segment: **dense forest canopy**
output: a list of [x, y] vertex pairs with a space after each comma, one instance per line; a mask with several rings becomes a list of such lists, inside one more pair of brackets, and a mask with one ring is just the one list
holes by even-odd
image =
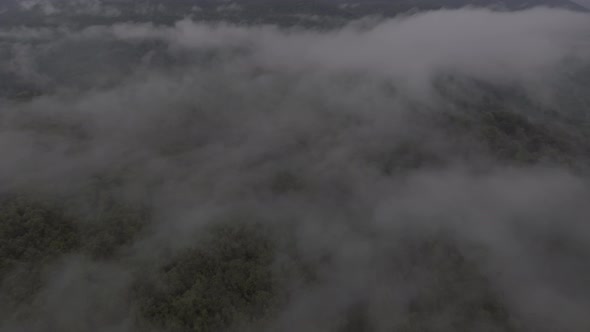
[[590, 205], [590, 18], [583, 8], [568, 1], [366, 1], [209, 1], [21, 0], [0, 3], [0, 331], [322, 331], [335, 332], [436, 331], [585, 332], [590, 330]]

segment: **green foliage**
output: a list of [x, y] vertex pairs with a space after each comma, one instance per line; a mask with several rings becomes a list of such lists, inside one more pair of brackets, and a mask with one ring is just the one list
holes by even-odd
[[63, 211], [57, 207], [52, 205], [22, 198], [15, 198], [0, 202], [0, 275], [14, 265], [22, 263], [36, 263], [43, 262], [72, 251], [80, 246], [79, 234], [73, 221], [65, 215]]
[[84, 239], [84, 251], [90, 256], [95, 259], [114, 259], [120, 251], [134, 241], [144, 228], [150, 218], [144, 209], [128, 207], [114, 201], [110, 201], [99, 209], [96, 213], [95, 219], [83, 225], [81, 232]]
[[[195, 247], [182, 251], [160, 265], [142, 270], [136, 266], [136, 279], [132, 299], [138, 307], [138, 321], [165, 331], [218, 331], [261, 327], [281, 309], [288, 299], [288, 285], [293, 275], [310, 276], [298, 288], [325, 282], [315, 271], [330, 264], [329, 260], [307, 263], [297, 258], [297, 248], [283, 248], [290, 245], [288, 239], [281, 240], [266, 227], [257, 223], [236, 222], [217, 224], [206, 232]], [[43, 266], [68, 253], [88, 253], [93, 259], [117, 259], [120, 255], [120, 249], [133, 242], [145, 223], [147, 216], [118, 204], [107, 204], [99, 208], [100, 213], [88, 228], [83, 230], [58, 207], [24, 199], [5, 200], [0, 207], [2, 264], [5, 273], [0, 291], [0, 318], [10, 314], [13, 319], [27, 320], [35, 306], [31, 303], [43, 285]], [[473, 331], [485, 324], [503, 331], [515, 331], [513, 318], [501, 295], [482, 272], [476, 256], [466, 256], [460, 242], [450, 236], [438, 235], [426, 239], [421, 235], [414, 238], [402, 238], [386, 251], [391, 257], [394, 275], [400, 275], [411, 284], [419, 286], [409, 298], [404, 319], [398, 323], [399, 331], [435, 331], [445, 328], [455, 331]], [[337, 332], [375, 330], [370, 319], [367, 304], [361, 301], [345, 312], [341, 324], [337, 324]], [[278, 254], [288, 256], [285, 266], [276, 263]], [[436, 318], [445, 317], [444, 327]]]
[[43, 268], [48, 264], [54, 261], [61, 255], [72, 252], [80, 247], [80, 237], [73, 220], [67, 217], [63, 211], [54, 205], [20, 197], [3, 199], [0, 203], [0, 319], [6, 315], [11, 314], [24, 319], [34, 297], [43, 285]]
[[482, 121], [482, 127], [481, 136], [492, 152], [501, 159], [527, 163], [539, 161], [545, 158], [551, 159], [555, 161], [559, 154], [567, 155], [573, 152], [572, 149], [560, 135], [540, 125], [535, 125], [523, 116], [515, 113], [500, 111], [496, 112], [491, 112], [485, 115]]
[[47, 269], [56, 264], [64, 254], [86, 254], [93, 259], [115, 259], [122, 248], [132, 242], [143, 227], [147, 217], [138, 210], [114, 203], [102, 205], [93, 210], [95, 219], [82, 221], [77, 214], [72, 213], [66, 207], [71, 201], [52, 202], [30, 197], [20, 196], [16, 197], [8, 197], [0, 201], [0, 319], [10, 317], [14, 320], [27, 321], [36, 309], [34, 303], [38, 293], [44, 288]]
[[142, 314], [156, 325], [172, 331], [217, 331], [229, 328], [237, 324], [253, 323], [271, 313], [279, 286], [278, 280], [273, 274], [274, 244], [256, 224], [229, 224], [216, 227], [210, 232], [210, 238], [197, 248], [186, 251], [158, 270], [153, 280], [139, 283], [137, 289]]
[[[570, 166], [574, 161], [582, 161], [590, 147], [584, 133], [568, 132], [559, 118], [555, 119], [554, 123], [550, 125], [549, 122], [539, 123], [519, 113], [512, 111], [501, 110], [489, 111], [482, 110], [476, 113], [462, 114], [445, 114], [445, 129], [450, 138], [458, 138], [469, 144], [480, 144], [488, 155], [497, 160], [510, 163], [523, 164], [530, 164], [543, 162]], [[463, 145], [462, 150], [468, 151]]]
[[[490, 281], [481, 269], [481, 257], [476, 256], [477, 248], [470, 246], [460, 247], [460, 241], [446, 234], [436, 234], [428, 239], [410, 238], [401, 242], [400, 255], [394, 259], [398, 270], [403, 272], [406, 279], [417, 283], [421, 286], [410, 298], [405, 316], [405, 321], [401, 322], [400, 331], [437, 331], [441, 330], [464, 331], [473, 331], [478, 330], [484, 326], [498, 331], [514, 331], [515, 318], [511, 316], [510, 312], [500, 292], [495, 289]], [[469, 250], [474, 254], [470, 256], [464, 254], [464, 250]], [[442, 321], [437, 319], [445, 317]]]
[[392, 175], [410, 171], [414, 171], [426, 167], [441, 166], [443, 162], [440, 157], [428, 149], [422, 144], [418, 142], [413, 142], [407, 141], [399, 144], [387, 154], [383, 157], [380, 164], [382, 173], [386, 175]]

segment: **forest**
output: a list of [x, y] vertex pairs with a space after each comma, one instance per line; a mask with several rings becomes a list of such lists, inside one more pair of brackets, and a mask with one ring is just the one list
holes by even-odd
[[[63, 24], [48, 13], [44, 24], [0, 24], [0, 331], [49, 331], [200, 331], [437, 332], [441, 331], [578, 332], [589, 331], [590, 281], [590, 117], [590, 20], [584, 11], [543, 7], [513, 11], [474, 8], [426, 10], [395, 17], [341, 18], [332, 26], [324, 21], [286, 24], [201, 20], [197, 17], [146, 22], [106, 14], [100, 4], [89, 21], [74, 12], [78, 24]], [[35, 3], [21, 11], [32, 10], [41, 15], [43, 7]]]

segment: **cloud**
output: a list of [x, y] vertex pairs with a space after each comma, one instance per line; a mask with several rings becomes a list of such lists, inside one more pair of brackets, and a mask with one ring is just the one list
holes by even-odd
[[121, 16], [120, 10], [113, 6], [105, 6], [101, 0], [20, 0], [17, 2], [21, 11], [30, 11], [39, 10], [43, 15], [51, 16], [60, 14], [75, 15], [91, 15], [113, 17]]
[[[79, 28], [14, 28], [0, 31], [2, 72], [42, 91], [23, 100], [5, 95], [0, 104], [0, 178], [2, 194], [27, 193], [80, 203], [81, 216], [94, 215], [95, 179], [108, 179], [102, 190], [129, 204], [148, 204], [153, 212], [153, 224], [114, 262], [97, 262], [83, 255], [69, 256], [50, 266], [36, 299], [41, 308], [28, 323], [8, 322], [10, 329], [43, 328], [91, 330], [97, 326], [133, 331], [131, 300], [122, 296], [141, 269], [166, 255], [194, 246], [203, 227], [228, 219], [257, 219], [294, 241], [302, 262], [317, 267], [316, 282], [309, 286], [296, 279], [290, 299], [270, 322], [270, 331], [337, 330], [356, 307], [377, 332], [405, 328], [405, 323], [450, 332], [456, 324], [468, 324], [478, 330], [506, 331], [514, 319], [532, 331], [586, 331], [590, 295], [584, 292], [589, 241], [587, 158], [572, 154], [581, 170], [563, 163], [510, 163], [490, 152], [484, 137], [503, 130], [515, 140], [502, 143], [502, 148], [520, 148], [521, 130], [533, 138], [523, 150], [546, 144], [560, 149], [563, 138], [585, 147], [583, 129], [560, 122], [563, 115], [575, 112], [580, 120], [582, 106], [555, 107], [588, 103], [588, 84], [584, 85], [590, 50], [588, 14], [552, 9], [538, 9], [509, 13], [468, 9], [423, 13], [394, 19], [356, 22], [335, 30], [209, 24], [183, 20], [171, 26], [129, 23]], [[467, 308], [485, 306], [488, 298], [498, 299], [514, 317], [491, 318]], [[511, 134], [510, 119], [484, 116], [490, 112], [514, 110], [525, 119]], [[462, 131], [461, 124], [445, 122], [447, 114], [473, 124], [476, 132]], [[438, 309], [430, 316], [417, 303], [423, 300]], [[445, 245], [447, 235], [454, 245]]]
[[394, 79], [397, 83], [404, 82], [405, 88], [418, 96], [423, 95], [437, 76], [447, 73], [457, 73], [478, 79], [500, 83], [513, 83], [531, 86], [544, 81], [555, 82], [555, 74], [561, 71], [560, 65], [567, 61], [582, 61], [589, 56], [587, 39], [588, 23], [587, 14], [545, 9], [536, 9], [522, 12], [503, 13], [480, 10], [441, 11], [415, 15], [406, 18], [383, 21], [363, 30], [352, 25], [339, 30], [320, 33], [313, 31], [281, 30], [271, 26], [248, 28], [224, 24], [208, 25], [187, 20], [181, 21], [172, 27], [161, 27], [148, 24], [118, 24], [112, 27], [113, 38], [125, 41], [161, 40], [176, 48], [197, 50], [204, 48], [224, 49], [243, 48], [252, 52], [248, 60], [261, 66], [290, 71], [308, 71], [361, 73]]
[[575, 0], [573, 1], [587, 8], [590, 8], [590, 2], [586, 0]]
[[20, 5], [21, 9], [26, 10], [40, 9], [42, 13], [46, 14], [47, 15], [52, 15], [58, 13], [59, 11], [53, 4], [53, 3], [49, 1], [35, 0], [23, 0], [17, 3]]

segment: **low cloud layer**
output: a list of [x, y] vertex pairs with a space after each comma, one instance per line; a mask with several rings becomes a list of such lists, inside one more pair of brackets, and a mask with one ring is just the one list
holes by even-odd
[[[0, 83], [0, 190], [2, 195], [28, 195], [66, 202], [78, 220], [93, 219], [109, 196], [128, 206], [149, 206], [151, 223], [117, 257], [103, 262], [79, 253], [64, 256], [47, 266], [25, 321], [6, 309], [3, 328], [12, 331], [74, 330], [79, 331], [132, 331], [147, 328], [130, 295], [136, 276], [156, 261], [198, 245], [205, 227], [230, 219], [253, 219], [272, 229], [281, 248], [290, 242], [302, 262], [315, 267], [313, 283], [290, 279], [289, 297], [262, 325], [270, 331], [345, 331], [344, 325], [375, 332], [418, 327], [428, 331], [457, 331], [457, 327], [480, 331], [587, 331], [590, 294], [583, 289], [590, 275], [588, 163], [585, 123], [590, 102], [590, 21], [588, 14], [542, 8], [510, 13], [471, 9], [429, 12], [392, 19], [364, 19], [333, 30], [200, 23], [186, 19], [169, 26], [123, 22], [107, 26], [0, 29], [0, 74], [13, 84]], [[486, 302], [487, 292], [495, 294], [505, 309], [471, 312], [469, 308]], [[285, 253], [275, 256], [278, 265], [294, 258]], [[362, 323], [345, 323], [359, 311]]]

